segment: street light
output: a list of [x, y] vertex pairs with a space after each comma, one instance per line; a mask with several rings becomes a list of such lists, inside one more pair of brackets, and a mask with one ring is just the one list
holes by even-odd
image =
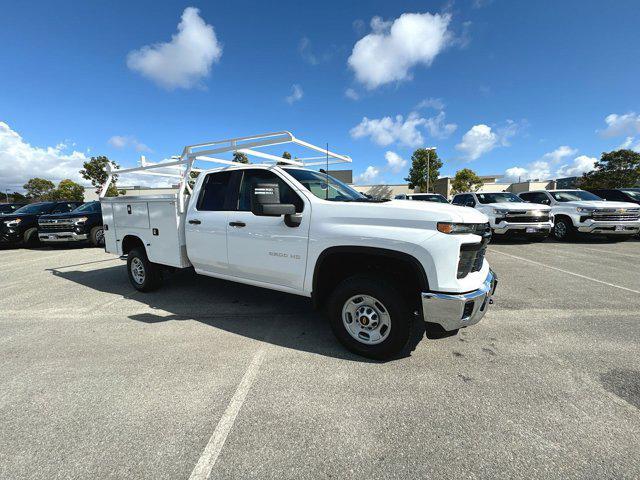
[[430, 152], [436, 150], [436, 147], [428, 147], [427, 149], [426, 147], [427, 153], [427, 192], [425, 193], [429, 193], [430, 170]]

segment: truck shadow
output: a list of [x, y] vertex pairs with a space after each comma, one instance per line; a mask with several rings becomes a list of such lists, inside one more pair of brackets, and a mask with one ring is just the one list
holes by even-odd
[[[174, 321], [196, 321], [235, 334], [274, 344], [283, 347], [351, 361], [370, 363], [385, 363], [364, 358], [348, 351], [336, 340], [328, 324], [320, 313], [313, 310], [309, 299], [298, 296], [198, 275], [189, 270], [167, 275], [162, 288], [157, 292], [143, 293], [134, 290], [129, 283], [125, 266], [121, 265], [87, 271], [52, 269], [48, 270], [54, 275], [98, 291], [120, 296], [124, 299], [131, 299], [149, 306], [158, 313], [147, 312], [128, 315], [128, 319], [149, 324], [155, 324]], [[398, 358], [409, 357], [422, 338], [437, 339], [451, 336], [435, 325], [419, 321], [414, 336]]]

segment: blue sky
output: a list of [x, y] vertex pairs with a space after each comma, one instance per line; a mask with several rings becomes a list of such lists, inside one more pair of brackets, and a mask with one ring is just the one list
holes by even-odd
[[0, 87], [0, 189], [12, 188], [37, 175], [57, 180], [74, 175], [85, 156], [105, 154], [122, 165], [134, 165], [142, 152], [153, 162], [181, 152], [183, 145], [221, 138], [287, 129], [304, 139], [352, 156], [359, 181], [397, 183], [406, 175], [411, 152], [418, 146], [436, 146], [444, 163], [443, 176], [467, 166], [482, 174], [507, 174], [513, 177], [553, 177], [587, 170], [601, 153], [623, 145], [640, 151], [640, 9], [637, 2], [460, 0], [445, 2], [242, 2], [12, 2], [5, 4], [0, 22], [0, 40], [3, 46]]

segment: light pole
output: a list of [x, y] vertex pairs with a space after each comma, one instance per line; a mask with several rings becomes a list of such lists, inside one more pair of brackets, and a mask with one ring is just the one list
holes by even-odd
[[9, 189], [6, 189], [5, 192], [6, 198], [6, 202], [9, 203]]
[[427, 149], [426, 147], [427, 153], [427, 189], [426, 193], [429, 193], [430, 172], [430, 152], [436, 150], [436, 147], [428, 147]]

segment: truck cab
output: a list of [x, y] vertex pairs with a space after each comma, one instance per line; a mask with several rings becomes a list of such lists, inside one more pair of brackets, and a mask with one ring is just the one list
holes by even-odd
[[543, 202], [550, 206], [554, 219], [553, 235], [557, 240], [564, 241], [574, 238], [577, 234], [604, 235], [613, 240], [627, 240], [640, 231], [640, 208], [637, 204], [626, 202], [606, 201], [594, 194], [580, 189], [563, 189], [561, 190], [543, 190], [520, 193], [520, 197], [528, 201]]
[[455, 195], [451, 204], [475, 208], [488, 216], [493, 235], [500, 236], [518, 235], [537, 240], [542, 240], [549, 236], [553, 225], [550, 206], [535, 202], [528, 202], [510, 192], [468, 192]]
[[179, 194], [167, 196], [102, 198], [106, 251], [127, 257], [127, 271], [132, 284], [137, 290], [148, 291], [159, 287], [164, 266], [183, 268], [191, 266], [199, 274], [309, 297], [314, 305], [324, 311], [337, 338], [351, 351], [373, 358], [388, 358], [398, 353], [408, 343], [416, 313], [422, 318], [452, 332], [479, 322], [489, 308], [497, 281], [484, 257], [490, 234], [487, 217], [478, 211], [439, 203], [371, 199], [324, 173], [296, 164], [229, 164], [200, 172], [181, 209]]

